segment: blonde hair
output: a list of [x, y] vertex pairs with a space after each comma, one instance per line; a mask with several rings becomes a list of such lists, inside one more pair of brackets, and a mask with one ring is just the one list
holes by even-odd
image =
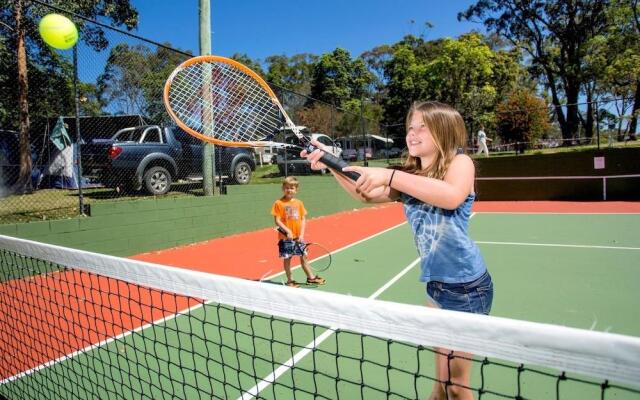
[[464, 150], [466, 145], [466, 139], [467, 135], [464, 121], [459, 112], [449, 105], [433, 101], [427, 101], [423, 102], [415, 102], [409, 110], [406, 118], [405, 127], [408, 131], [411, 120], [415, 113], [421, 113], [423, 123], [430, 129], [437, 152], [434, 162], [430, 165], [425, 167], [421, 165], [421, 159], [408, 154], [402, 169], [407, 172], [423, 176], [439, 179], [443, 179], [450, 164], [460, 149]]
[[299, 182], [297, 178], [293, 176], [289, 176], [285, 178], [284, 178], [282, 182], [282, 188], [285, 188], [283, 187], [288, 186], [298, 188], [299, 186]]

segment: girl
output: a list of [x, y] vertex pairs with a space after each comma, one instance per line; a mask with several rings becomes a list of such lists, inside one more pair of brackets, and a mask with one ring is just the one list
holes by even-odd
[[[345, 167], [342, 171], [354, 171], [362, 175], [355, 183], [339, 173], [333, 174], [344, 189], [357, 199], [369, 202], [402, 201], [407, 219], [412, 228], [417, 249], [421, 259], [421, 281], [425, 282], [430, 305], [450, 310], [486, 314], [490, 311], [493, 295], [493, 285], [478, 247], [468, 236], [468, 222], [475, 197], [474, 187], [475, 169], [472, 159], [462, 153], [466, 140], [466, 131], [462, 117], [456, 110], [447, 105], [435, 102], [418, 102], [411, 107], [406, 117], [406, 141], [408, 156], [403, 166], [397, 169], [373, 168], [354, 166]], [[435, 383], [430, 399], [473, 399], [470, 389], [471, 354], [436, 348], [436, 368], [438, 379]], [[309, 154], [302, 152], [314, 169], [327, 168], [318, 160], [324, 155], [320, 149]]]

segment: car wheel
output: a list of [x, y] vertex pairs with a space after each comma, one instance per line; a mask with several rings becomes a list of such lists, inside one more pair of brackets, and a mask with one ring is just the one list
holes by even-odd
[[240, 161], [235, 165], [233, 173], [233, 179], [235, 183], [240, 184], [248, 184], [250, 181], [252, 172], [249, 164], [244, 161]]
[[169, 172], [164, 168], [159, 166], [155, 166], [147, 170], [144, 175], [143, 178], [144, 185], [148, 192], [154, 195], [160, 195], [165, 194], [169, 191], [171, 184], [171, 176]]

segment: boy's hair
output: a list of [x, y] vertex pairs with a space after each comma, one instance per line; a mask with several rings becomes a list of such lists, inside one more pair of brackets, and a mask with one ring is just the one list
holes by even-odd
[[420, 113], [424, 123], [429, 129], [432, 135], [437, 151], [436, 157], [433, 163], [425, 168], [421, 164], [420, 158], [414, 157], [408, 155], [402, 168], [408, 172], [438, 179], [443, 179], [450, 164], [460, 149], [464, 150], [466, 146], [466, 138], [467, 136], [464, 121], [459, 112], [449, 105], [433, 101], [426, 101], [424, 102], [415, 102], [409, 110], [406, 119], [405, 127], [407, 131], [412, 118], [415, 113]]
[[293, 176], [289, 176], [285, 178], [284, 178], [282, 182], [282, 187], [289, 186], [297, 188], [299, 187], [299, 182], [297, 178]]

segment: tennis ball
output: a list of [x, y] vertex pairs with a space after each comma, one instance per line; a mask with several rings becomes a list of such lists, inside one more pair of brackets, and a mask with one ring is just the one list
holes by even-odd
[[78, 32], [74, 23], [65, 16], [57, 14], [48, 14], [39, 22], [39, 32], [45, 42], [52, 47], [63, 50], [68, 49], [74, 46], [78, 39]]

